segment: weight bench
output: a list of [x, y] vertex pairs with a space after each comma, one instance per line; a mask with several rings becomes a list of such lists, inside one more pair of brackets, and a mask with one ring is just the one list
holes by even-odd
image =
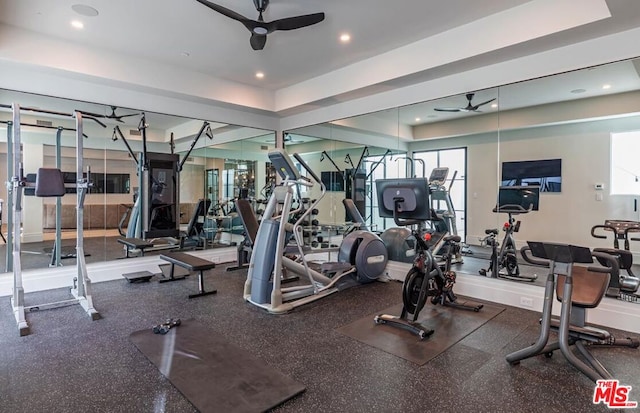
[[155, 245], [144, 240], [135, 238], [121, 238], [116, 241], [126, 246], [126, 258], [130, 258], [129, 254], [131, 250], [137, 249], [141, 251], [141, 256], [145, 256], [144, 255], [145, 250], [154, 246]]
[[198, 277], [199, 293], [189, 295], [189, 299], [206, 295], [215, 294], [217, 290], [205, 291], [203, 272], [215, 268], [215, 263], [183, 252], [171, 252], [173, 253], [161, 254], [160, 258], [171, 263], [170, 277], [159, 281], [160, 283], [181, 280], [186, 277], [174, 277], [174, 270], [176, 265], [191, 271], [199, 271]]

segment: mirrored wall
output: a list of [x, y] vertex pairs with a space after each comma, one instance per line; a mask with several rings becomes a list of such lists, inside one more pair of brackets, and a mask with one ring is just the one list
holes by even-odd
[[[598, 239], [591, 236], [591, 228], [608, 220], [640, 220], [637, 159], [640, 125], [640, 81], [638, 60], [629, 60], [509, 85], [451, 96], [431, 101], [287, 131], [284, 136], [286, 150], [298, 153], [328, 189], [312, 219], [338, 233], [351, 221], [341, 201], [350, 196], [370, 229], [381, 232], [394, 226], [391, 219], [380, 218], [375, 183], [379, 178], [429, 177], [434, 170], [448, 168], [442, 184], [450, 195], [456, 230], [470, 247], [478, 247], [479, 255], [488, 254], [480, 245], [487, 229], [502, 228], [507, 215], [493, 212], [502, 185], [541, 185], [538, 209], [516, 217], [521, 223], [515, 237], [518, 248], [528, 240], [545, 240], [597, 247], [612, 247], [612, 238]], [[197, 232], [213, 244], [230, 245], [241, 231], [238, 219], [228, 218], [234, 211], [233, 199], [249, 198], [258, 214], [276, 180], [266, 155], [276, 145], [274, 132], [200, 119], [190, 119], [154, 113], [144, 113], [149, 152], [177, 155], [182, 167], [178, 184], [180, 229], [186, 231], [196, 214]], [[106, 106], [0, 90], [0, 103], [36, 107], [70, 113], [76, 108], [93, 114], [105, 127], [89, 119], [85, 121], [85, 165], [90, 165], [94, 187], [86, 198], [85, 221], [88, 262], [108, 260], [125, 255], [115, 239], [127, 233], [130, 210], [140, 186], [135, 158], [141, 151], [141, 110]], [[71, 182], [75, 179], [74, 121], [65, 117], [23, 114], [23, 131], [24, 173], [32, 173], [40, 166], [54, 167], [57, 163]], [[56, 200], [26, 196], [24, 204], [25, 216], [22, 231], [24, 257], [29, 255], [43, 267], [47, 267], [56, 225]], [[62, 265], [73, 264], [76, 197], [69, 193], [61, 199]], [[0, 112], [0, 180], [7, 182], [6, 131], [12, 113], [5, 109]], [[320, 187], [316, 186], [300, 195], [309, 201], [320, 198]], [[57, 127], [62, 128], [58, 157], [56, 141]], [[448, 207], [436, 199], [433, 208], [442, 211]], [[7, 209], [3, 208], [3, 234], [6, 230]], [[631, 250], [638, 253], [640, 242], [631, 242]], [[200, 214], [198, 206], [203, 199], [205, 214]], [[309, 173], [299, 164], [302, 174]]]
[[[500, 186], [540, 186], [539, 201], [534, 210], [513, 217], [521, 223], [514, 235], [518, 249], [529, 240], [553, 241], [593, 247], [613, 247], [613, 234], [605, 231], [606, 239], [593, 238], [591, 228], [608, 220], [639, 220], [640, 168], [637, 159], [640, 148], [640, 60], [633, 59], [479, 91], [472, 91], [431, 101], [290, 131], [291, 136], [311, 136], [318, 139], [313, 147], [300, 145], [297, 149], [307, 157], [324, 173], [348, 167], [344, 162], [345, 154], [358, 155], [366, 148], [364, 165], [373, 164], [388, 148], [392, 151], [372, 177], [427, 176], [436, 168], [449, 168], [444, 186], [449, 190], [456, 217], [457, 231], [476, 256], [488, 257], [490, 252], [481, 246], [487, 229], [502, 229], [508, 218], [506, 213], [494, 213]], [[376, 218], [375, 186], [368, 182], [367, 220], [379, 230], [385, 230], [390, 224]], [[332, 155], [338, 166], [319, 161], [324, 149]], [[637, 255], [640, 251], [640, 241], [631, 241], [630, 249]], [[343, 217], [336, 214], [324, 218], [338, 221]], [[413, 160], [413, 165], [402, 161], [406, 156]], [[338, 203], [332, 200], [328, 208], [335, 208]], [[336, 199], [345, 194], [331, 192]], [[433, 208], [442, 210], [442, 205], [435, 204]]]
[[[3, 90], [0, 94], [0, 104], [11, 105], [14, 101], [24, 108], [36, 108], [70, 114], [76, 109], [84, 112], [84, 165], [90, 168], [92, 186], [85, 199], [84, 215], [85, 254], [87, 263], [118, 259], [125, 256], [123, 245], [117, 242], [119, 238], [136, 235], [132, 230], [132, 215], [134, 204], [140, 193], [140, 163], [143, 150], [142, 133], [146, 135], [148, 152], [175, 157], [180, 169], [177, 182], [173, 183], [171, 174], [161, 170], [154, 177], [154, 187], [149, 196], [153, 204], [158, 202], [158, 225], [162, 228], [163, 211], [175, 208], [180, 231], [205, 247], [228, 246], [242, 239], [242, 228], [235, 212], [234, 199], [245, 198], [255, 203], [262, 198], [269, 184], [267, 152], [275, 146], [275, 133], [269, 131], [206, 120], [185, 118], [127, 108], [106, 106]], [[76, 212], [77, 197], [74, 188], [67, 188], [67, 193], [61, 199], [33, 197], [33, 190], [26, 189], [23, 203], [22, 244], [22, 269], [75, 266]], [[75, 122], [73, 118], [22, 110], [21, 117], [22, 158], [25, 177], [29, 180], [39, 167], [62, 169], [66, 184], [76, 183], [76, 145]], [[12, 119], [11, 109], [1, 108], [0, 113], [0, 180], [5, 183], [11, 179], [12, 172], [8, 172], [7, 141]], [[2, 234], [6, 237], [9, 210], [6, 190], [2, 196]], [[5, 242], [0, 247], [0, 271], [4, 271], [10, 263]], [[57, 226], [60, 230], [61, 246], [59, 258], [53, 251]], [[56, 210], [60, 210], [60, 218], [56, 219]]]

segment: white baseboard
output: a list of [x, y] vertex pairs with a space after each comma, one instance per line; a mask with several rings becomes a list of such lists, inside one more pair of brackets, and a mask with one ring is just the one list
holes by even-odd
[[[544, 288], [540, 286], [520, 283], [466, 274], [458, 272], [455, 288], [456, 294], [538, 312], [542, 311]], [[587, 318], [590, 323], [640, 334], [640, 313], [638, 304], [629, 303], [605, 297], [598, 307], [588, 311]], [[160, 272], [159, 264], [166, 263], [157, 256], [141, 257], [89, 264], [87, 266], [89, 277], [93, 283], [122, 279], [122, 274], [141, 271]], [[76, 274], [76, 266], [51, 268], [23, 271], [23, 284], [25, 292], [41, 291], [58, 288], [70, 287]], [[236, 261], [236, 247], [229, 247], [189, 252], [195, 255], [219, 263], [227, 263]], [[412, 264], [390, 261], [385, 269], [391, 278], [402, 281]], [[0, 296], [11, 296], [13, 287], [13, 273], [0, 274]], [[559, 315], [560, 305], [555, 300], [553, 313]], [[523, 297], [525, 302], [531, 302], [531, 306], [522, 305]]]
[[[156, 255], [88, 264], [87, 269], [90, 280], [94, 283], [122, 279], [122, 274], [143, 271], [148, 271], [152, 273], [160, 273], [159, 264], [166, 263]], [[64, 266], [66, 267], [48, 268], [23, 271], [23, 285], [25, 293], [60, 288], [71, 287], [73, 278], [77, 275], [76, 266]], [[197, 251], [189, 251], [190, 254], [218, 263], [234, 262], [237, 258], [237, 247], [228, 247]], [[13, 273], [5, 273], [0, 275], [0, 296], [10, 296], [13, 291]]]

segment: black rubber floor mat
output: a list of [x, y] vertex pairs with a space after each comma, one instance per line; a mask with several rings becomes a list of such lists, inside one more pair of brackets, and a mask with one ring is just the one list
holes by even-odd
[[[380, 314], [400, 315], [403, 305], [397, 305], [383, 310], [378, 313], [369, 315], [337, 329], [340, 333], [359, 341], [422, 366], [423, 365], [471, 333], [502, 312], [506, 308], [484, 303], [484, 307], [478, 312], [435, 305], [427, 303], [421, 313], [417, 321], [425, 327], [436, 330], [431, 336], [423, 340], [409, 331], [386, 324], [375, 325], [374, 316]], [[465, 301], [460, 297], [459, 302]]]
[[183, 320], [179, 326], [171, 328], [167, 334], [154, 334], [151, 328], [131, 333], [130, 338], [135, 345], [186, 398], [201, 412], [259, 412], [268, 410], [303, 392], [305, 387], [249, 353], [223, 339], [221, 334], [207, 328], [193, 320]]

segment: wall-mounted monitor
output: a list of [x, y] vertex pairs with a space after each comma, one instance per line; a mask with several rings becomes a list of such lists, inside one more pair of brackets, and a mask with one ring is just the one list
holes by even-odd
[[562, 175], [561, 173], [562, 159], [548, 159], [546, 160], [520, 161], [512, 162], [502, 162], [502, 171], [501, 186], [539, 186], [541, 192], [561, 192], [561, 187]]
[[333, 171], [321, 171], [321, 182], [326, 186], [327, 191], [342, 192], [345, 190], [344, 181], [340, 173]]

